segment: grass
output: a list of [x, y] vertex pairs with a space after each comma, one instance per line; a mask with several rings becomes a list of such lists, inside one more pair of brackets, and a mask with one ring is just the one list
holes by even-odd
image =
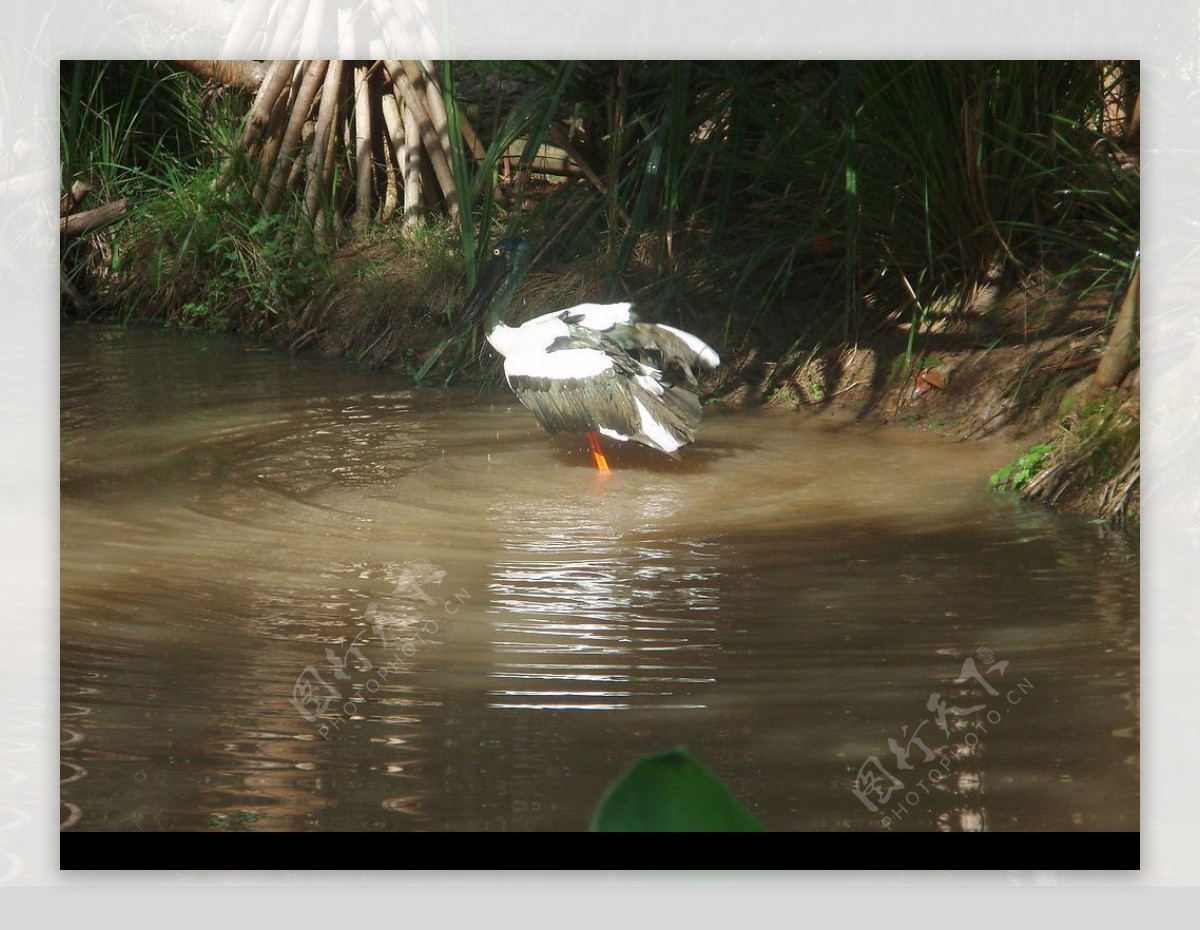
[[214, 190], [215, 172], [211, 170], [176, 179], [171, 191], [142, 202], [135, 210], [132, 229], [125, 237], [110, 285], [126, 316], [155, 318], [187, 328], [263, 333], [282, 323], [284, 318], [325, 286], [331, 270], [328, 257], [315, 250], [293, 251], [291, 230], [278, 215], [260, 219]]

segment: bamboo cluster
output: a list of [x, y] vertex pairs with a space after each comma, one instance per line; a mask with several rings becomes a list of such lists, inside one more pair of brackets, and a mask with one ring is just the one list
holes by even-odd
[[[264, 218], [279, 212], [288, 193], [299, 197], [313, 234], [324, 243], [348, 221], [356, 229], [399, 216], [406, 227], [417, 222], [424, 211], [443, 210], [456, 221], [461, 207], [455, 180], [447, 107], [431, 61], [399, 61], [277, 60], [267, 64], [237, 146], [253, 167], [253, 194]], [[479, 141], [465, 120], [459, 119], [460, 136], [476, 160], [482, 157]]]

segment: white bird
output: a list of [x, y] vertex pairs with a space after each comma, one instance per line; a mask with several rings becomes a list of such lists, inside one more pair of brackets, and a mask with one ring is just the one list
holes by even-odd
[[458, 328], [463, 330], [487, 316], [489, 342], [504, 359], [504, 370], [509, 386], [549, 432], [588, 432], [598, 467], [607, 471], [596, 433], [621, 441], [633, 440], [671, 454], [694, 440], [702, 409], [695, 391], [697, 371], [719, 366], [718, 354], [698, 337], [668, 325], [639, 322], [630, 303], [584, 304], [544, 314], [513, 328], [498, 321], [530, 266], [530, 243], [516, 236], [500, 240], [465, 307]]

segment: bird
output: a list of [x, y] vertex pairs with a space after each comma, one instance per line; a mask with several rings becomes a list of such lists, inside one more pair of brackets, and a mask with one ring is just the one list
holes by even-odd
[[509, 387], [549, 433], [587, 432], [596, 468], [609, 471], [598, 435], [623, 442], [635, 441], [674, 457], [679, 449], [694, 441], [701, 417], [697, 373], [719, 367], [719, 355], [699, 337], [666, 324], [642, 322], [629, 302], [581, 304], [541, 315], [514, 327], [500, 321], [530, 266], [532, 251], [529, 241], [515, 235], [497, 241], [474, 289], [465, 304], [453, 337], [485, 320], [487, 341], [504, 359], [504, 372]]

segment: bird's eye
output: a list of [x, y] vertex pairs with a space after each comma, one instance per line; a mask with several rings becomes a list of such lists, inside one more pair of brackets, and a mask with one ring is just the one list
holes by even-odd
[[502, 253], [500, 248], [494, 248], [493, 253], [494, 257], [500, 257]]

